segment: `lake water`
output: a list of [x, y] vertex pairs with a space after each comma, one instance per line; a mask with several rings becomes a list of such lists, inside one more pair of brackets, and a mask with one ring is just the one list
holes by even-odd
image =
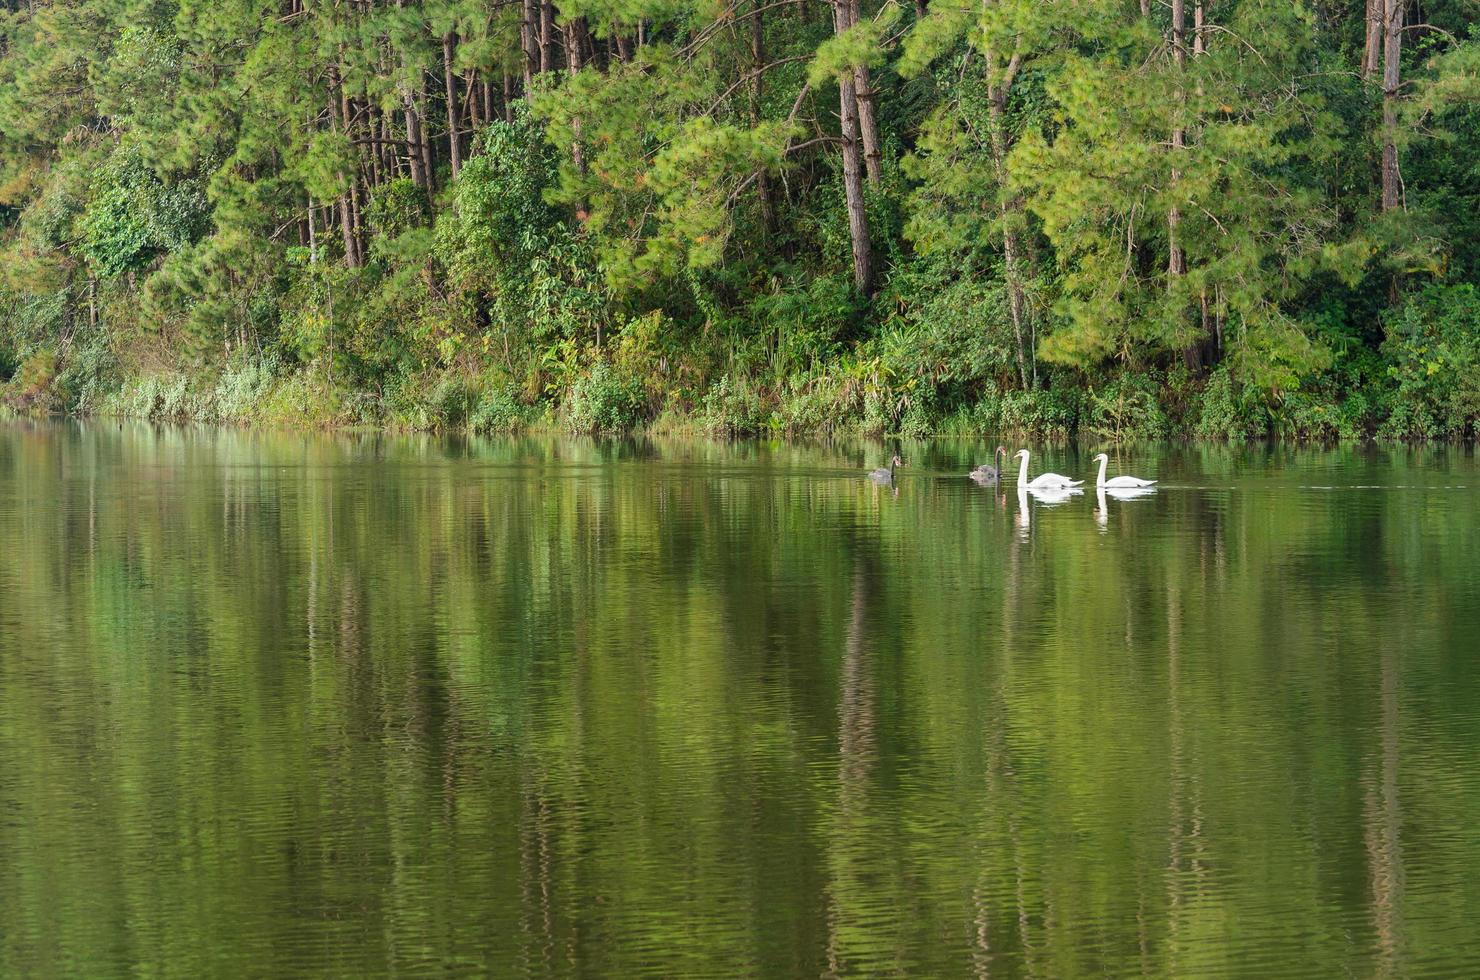
[[[1092, 492], [1056, 505], [978, 487], [961, 474], [987, 457], [985, 445], [910, 445], [893, 492], [861, 477], [893, 447], [559, 439], [476, 441], [18, 422], [0, 425], [0, 972], [6, 975], [451, 974], [630, 976], [1476, 976], [1480, 963], [1480, 472], [1468, 449], [1207, 447], [1123, 450], [1111, 466], [1163, 481], [1153, 497], [1099, 503]], [[1033, 462], [1089, 475], [1089, 449]]]

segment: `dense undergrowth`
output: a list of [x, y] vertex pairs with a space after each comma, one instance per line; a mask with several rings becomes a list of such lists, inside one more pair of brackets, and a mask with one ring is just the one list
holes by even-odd
[[958, 386], [929, 384], [926, 375], [847, 357], [829, 368], [775, 377], [734, 368], [692, 385], [671, 385], [638, 363], [663, 358], [620, 331], [609, 349], [583, 352], [582, 367], [566, 373], [540, 368], [527, 377], [442, 367], [400, 377], [376, 390], [348, 384], [311, 365], [286, 365], [270, 353], [238, 357], [220, 371], [127, 373], [102, 343], [63, 359], [49, 349], [6, 364], [1, 403], [12, 413], [74, 412], [158, 420], [323, 428], [368, 426], [497, 434], [538, 428], [585, 432], [632, 430], [738, 435], [1010, 435], [1057, 441], [1079, 436], [1122, 441], [1187, 437], [1240, 440], [1270, 437], [1321, 441], [1473, 438], [1480, 423], [1480, 296], [1468, 287], [1426, 290], [1401, 307], [1380, 354], [1358, 348], [1308, 385], [1277, 400], [1241, 386], [1226, 367], [1196, 379], [1181, 365], [1089, 376], [1064, 370], [1050, 372], [1037, 389], [1019, 390], [989, 378]]

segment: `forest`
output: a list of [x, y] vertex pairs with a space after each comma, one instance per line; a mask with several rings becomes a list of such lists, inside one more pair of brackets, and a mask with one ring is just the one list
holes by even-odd
[[0, 0], [0, 411], [313, 426], [368, 425], [497, 433], [530, 427], [723, 433], [1016, 434], [1038, 438], [1466, 439], [1480, 427], [1480, 52], [1476, 0], [981, 0], [399, 0]]

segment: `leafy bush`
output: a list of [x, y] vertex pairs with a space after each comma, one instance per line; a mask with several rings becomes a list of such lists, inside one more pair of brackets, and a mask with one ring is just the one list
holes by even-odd
[[57, 386], [67, 410], [80, 414], [91, 414], [100, 408], [115, 381], [116, 365], [108, 333], [103, 330], [94, 330], [85, 337], [75, 339], [64, 366], [57, 378]]
[[1231, 368], [1226, 364], [1214, 371], [1200, 395], [1195, 398], [1191, 413], [1196, 434], [1206, 438], [1240, 440], [1257, 438], [1267, 430], [1267, 425], [1255, 399], [1235, 382]]
[[1047, 388], [1002, 390], [995, 382], [988, 382], [976, 409], [981, 431], [1010, 434], [1026, 438], [1065, 440], [1077, 429], [1082, 413], [1082, 394], [1072, 384], [1067, 375], [1053, 375]]
[[598, 361], [587, 374], [577, 380], [570, 390], [566, 406], [566, 419], [569, 429], [578, 432], [608, 432], [629, 430], [641, 422], [647, 409], [647, 395], [639, 379], [621, 374], [605, 361]]
[[208, 225], [209, 206], [198, 182], [187, 181], [173, 187], [165, 185], [144, 163], [139, 153], [124, 148], [112, 157], [95, 178], [91, 197], [81, 220], [82, 241], [79, 249], [104, 278], [147, 267], [159, 254], [179, 250], [199, 238]]
[[520, 430], [528, 423], [529, 411], [519, 400], [517, 386], [506, 382], [486, 386], [470, 415], [469, 426], [475, 433], [487, 435], [511, 433]]
[[765, 337], [770, 350], [770, 367], [776, 373], [783, 374], [814, 368], [835, 358], [841, 339], [860, 312], [859, 301], [850, 279], [842, 276], [802, 277], [775, 284], [775, 289], [754, 297], [729, 331], [733, 343], [749, 336]]
[[214, 390], [214, 414], [219, 421], [243, 421], [255, 414], [272, 386], [279, 371], [279, 364], [276, 358], [270, 355], [242, 360], [228, 366], [221, 376]]
[[427, 223], [430, 213], [430, 203], [426, 191], [407, 176], [392, 180], [376, 188], [365, 211], [365, 219], [377, 242], [382, 238], [392, 239]]
[[1339, 400], [1324, 392], [1299, 391], [1288, 395], [1274, 414], [1273, 422], [1275, 430], [1281, 437], [1326, 442], [1358, 439], [1365, 435], [1372, 413], [1364, 392], [1355, 392], [1348, 398]]
[[1432, 285], [1408, 299], [1396, 314], [1389, 317], [1382, 350], [1389, 363], [1389, 374], [1398, 384], [1391, 414], [1381, 427], [1380, 434], [1388, 438], [1445, 436], [1458, 439], [1474, 433], [1480, 420], [1480, 293], [1470, 283], [1456, 286]]
[[36, 352], [22, 362], [4, 389], [4, 402], [15, 411], [45, 414], [63, 407], [54, 386], [58, 369], [58, 362], [55, 352], [48, 348]]
[[735, 382], [727, 375], [712, 385], [704, 395], [700, 414], [706, 428], [712, 431], [735, 435], [756, 434], [768, 428], [772, 420], [772, 413], [760, 392], [744, 376]]
[[1117, 441], [1161, 438], [1171, 430], [1171, 424], [1159, 401], [1158, 376], [1152, 373], [1127, 373], [1121, 374], [1106, 384], [1089, 389], [1087, 427], [1094, 434]]

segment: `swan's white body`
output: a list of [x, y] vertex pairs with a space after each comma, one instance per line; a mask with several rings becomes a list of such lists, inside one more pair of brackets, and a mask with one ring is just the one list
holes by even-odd
[[1108, 489], [1131, 489], [1152, 487], [1158, 481], [1152, 480], [1146, 480], [1129, 476], [1118, 476], [1108, 480], [1106, 478], [1108, 459], [1107, 455], [1103, 453], [1093, 457], [1099, 464], [1096, 486]]
[[1155, 486], [1125, 487], [1117, 487], [1112, 486], [1101, 488], [1110, 498], [1125, 501], [1154, 495], [1158, 492]]
[[1083, 481], [1052, 473], [1044, 473], [1030, 481], [1028, 480], [1029, 454], [1028, 450], [1024, 449], [1015, 454], [1021, 459], [1018, 482], [1018, 486], [1033, 490], [1048, 490], [1073, 488], [1081, 485]]

